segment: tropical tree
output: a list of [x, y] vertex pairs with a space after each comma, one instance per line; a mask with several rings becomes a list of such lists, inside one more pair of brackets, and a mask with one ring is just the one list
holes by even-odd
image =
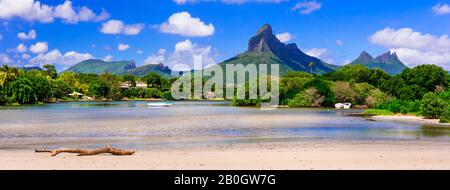
[[310, 69], [310, 73], [313, 74], [312, 69], [313, 71], [313, 69], [316, 65], [316, 63], [314, 62], [310, 62], [309, 65]]
[[430, 92], [430, 93], [425, 94], [422, 100], [423, 104], [423, 108], [422, 113], [425, 118], [432, 119], [438, 119], [447, 111], [448, 107], [448, 103], [445, 101], [439, 98], [436, 93], [434, 93]]
[[37, 101], [37, 97], [35, 93], [34, 94], [33, 84], [30, 79], [29, 79], [25, 77], [19, 77], [8, 85], [8, 92], [9, 96], [15, 97], [16, 101], [17, 101], [22, 104], [29, 104], [34, 103]]
[[46, 70], [47, 77], [48, 76], [50, 76], [52, 79], [56, 79], [57, 77], [57, 71], [54, 65], [47, 64], [42, 67]]

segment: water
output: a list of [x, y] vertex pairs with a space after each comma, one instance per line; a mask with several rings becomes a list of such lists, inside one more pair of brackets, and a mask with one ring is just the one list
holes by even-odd
[[367, 141], [430, 140], [445, 141], [450, 139], [450, 129], [443, 127], [424, 126], [412, 123], [379, 122], [360, 117], [350, 117], [347, 113], [357, 113], [361, 110], [307, 109], [279, 109], [271, 111], [265, 111], [255, 108], [232, 107], [226, 102], [174, 102], [173, 107], [163, 108], [148, 108], [145, 101], [124, 101], [103, 103], [87, 102], [53, 104], [0, 108], [0, 149], [71, 147], [82, 147], [95, 148], [106, 145], [112, 145], [120, 147], [141, 149], [224, 145], [238, 143], [282, 142], [287, 141], [343, 141], [348, 140]]

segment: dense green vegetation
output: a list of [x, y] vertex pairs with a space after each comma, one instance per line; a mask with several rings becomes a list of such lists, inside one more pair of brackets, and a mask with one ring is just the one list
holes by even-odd
[[[443, 122], [448, 122], [450, 117], [450, 75], [441, 68], [433, 65], [422, 65], [411, 69], [407, 69], [395, 76], [390, 76], [380, 69], [369, 69], [361, 65], [348, 65], [324, 75], [314, 75], [304, 72], [289, 72], [280, 78], [280, 104], [291, 107], [333, 107], [336, 102], [348, 102], [359, 108], [374, 108], [378, 110], [386, 110], [385, 113], [422, 115], [426, 118], [439, 119]], [[0, 105], [23, 104], [31, 104], [41, 102], [51, 102], [70, 99], [67, 95], [75, 91], [91, 97], [97, 100], [120, 100], [124, 98], [134, 99], [139, 98], [155, 98], [172, 99], [170, 91], [171, 85], [176, 78], [167, 78], [155, 72], [149, 73], [143, 77], [137, 77], [129, 74], [120, 76], [106, 72], [99, 74], [79, 74], [72, 72], [65, 72], [59, 75], [53, 66], [46, 65], [43, 70], [24, 70], [6, 66], [0, 68]], [[246, 83], [246, 100], [233, 99], [233, 106], [251, 106], [260, 105], [264, 100], [258, 98], [253, 100], [248, 98], [248, 83]], [[136, 88], [137, 81], [144, 81], [149, 88]], [[123, 83], [129, 84], [131, 88], [120, 88]]]
[[[291, 107], [332, 107], [335, 103], [344, 102], [352, 103], [354, 106], [362, 108], [375, 108], [377, 109], [367, 111], [373, 114], [408, 114], [421, 115], [426, 118], [435, 119], [441, 119], [441, 123], [449, 120], [450, 98], [450, 75], [438, 66], [430, 65], [422, 65], [411, 69], [407, 69], [395, 76], [391, 76], [380, 69], [369, 69], [362, 65], [357, 64], [355, 65], [348, 65], [327, 74], [319, 76], [310, 74], [303, 72], [289, 72], [280, 79], [280, 94], [281, 104]], [[255, 100], [245, 101], [241, 100], [234, 105], [251, 105]]]
[[364, 111], [363, 114], [370, 115], [377, 115], [386, 116], [395, 115], [394, 113], [388, 110], [380, 109], [368, 109]]
[[[160, 98], [171, 99], [169, 90], [171, 84], [174, 79], [165, 78], [156, 73], [150, 73], [142, 78], [136, 77], [129, 75], [119, 76], [106, 72], [99, 75], [95, 74], [80, 74], [73, 72], [65, 72], [58, 75], [54, 66], [50, 65], [45, 65], [43, 70], [26, 70], [5, 66], [0, 67], [0, 105], [31, 104], [42, 102], [54, 102], [62, 100], [75, 100], [68, 95], [75, 91], [91, 97], [95, 100], [120, 100], [125, 97], [130, 98]], [[143, 81], [147, 83], [149, 88], [136, 88], [137, 81]], [[119, 87], [124, 83], [130, 83], [130, 88], [123, 88]]]

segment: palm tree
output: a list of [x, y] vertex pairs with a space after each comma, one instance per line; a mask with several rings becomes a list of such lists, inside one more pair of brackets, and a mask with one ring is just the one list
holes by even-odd
[[18, 75], [18, 69], [13, 67], [10, 67], [6, 65], [2, 65], [4, 66], [0, 67], [0, 86], [2, 87], [6, 86], [9, 82], [13, 81]]
[[316, 66], [316, 63], [314, 62], [310, 62], [309, 65], [310, 69], [310, 73], [313, 74], [312, 70], [314, 69], [312, 68]]

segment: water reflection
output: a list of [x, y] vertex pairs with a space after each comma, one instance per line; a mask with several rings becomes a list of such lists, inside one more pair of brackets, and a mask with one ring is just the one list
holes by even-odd
[[145, 101], [122, 101], [120, 102], [81, 102], [12, 107], [4, 107], [0, 109], [0, 148], [8, 148], [12, 146], [49, 146], [55, 144], [73, 146], [80, 144], [91, 146], [96, 146], [107, 143], [122, 146], [130, 145], [143, 147], [154, 146], [193, 146], [200, 144], [238, 143], [274, 141], [323, 140], [409, 140], [421, 139], [450, 140], [450, 128], [435, 126], [422, 126], [418, 124], [371, 121], [370, 119], [359, 117], [350, 117], [349, 114], [362, 112], [358, 110], [310, 109], [279, 109], [271, 111], [265, 111], [255, 108], [242, 108], [229, 106], [229, 102], [188, 101], [184, 102], [174, 102], [172, 107], [161, 109], [148, 109]]

